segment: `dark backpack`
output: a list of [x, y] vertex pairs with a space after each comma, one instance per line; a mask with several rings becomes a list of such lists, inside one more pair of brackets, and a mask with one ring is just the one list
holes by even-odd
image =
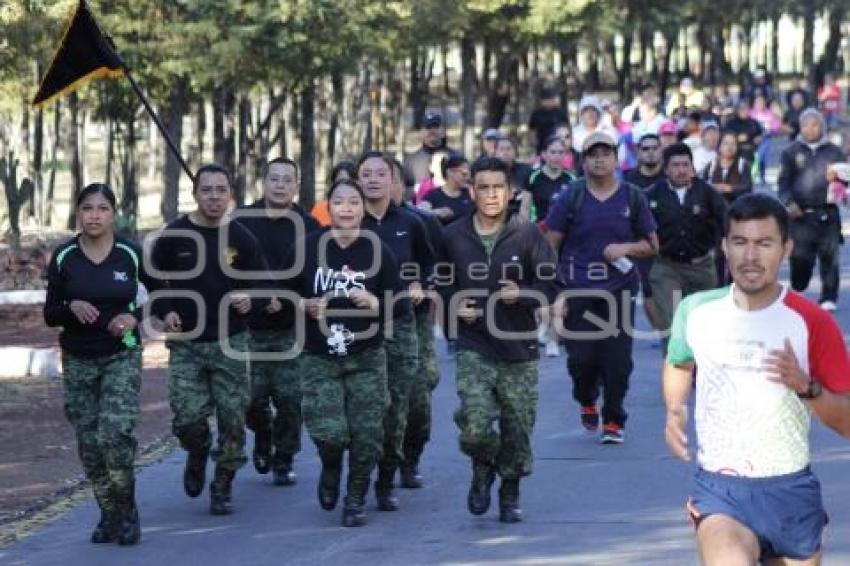
[[[571, 182], [563, 198], [566, 198], [566, 221], [564, 235], [564, 240], [575, 224], [577, 216], [583, 204], [587, 192], [586, 179], [580, 178]], [[640, 219], [639, 215], [642, 208], [646, 206], [644, 196], [642, 190], [630, 183], [623, 181], [628, 190], [628, 200], [630, 219], [630, 224], [632, 235], [635, 241], [643, 238], [640, 228]]]

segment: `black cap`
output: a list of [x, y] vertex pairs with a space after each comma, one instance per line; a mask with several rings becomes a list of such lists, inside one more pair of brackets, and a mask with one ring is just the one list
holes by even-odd
[[424, 116], [423, 124], [425, 128], [434, 127], [440, 127], [443, 123], [443, 119], [441, 114], [434, 112], [427, 112]]

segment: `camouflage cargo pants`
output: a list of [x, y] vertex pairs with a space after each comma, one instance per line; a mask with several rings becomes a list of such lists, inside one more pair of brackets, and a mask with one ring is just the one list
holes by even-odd
[[426, 310], [415, 312], [418, 344], [418, 368], [410, 396], [406, 429], [404, 441], [404, 460], [412, 465], [417, 465], [425, 445], [430, 439], [432, 422], [432, 394], [439, 382], [440, 377], [436, 359], [436, 354], [434, 345], [433, 324], [431, 320], [430, 312]]
[[[274, 466], [290, 462], [293, 456], [300, 451], [301, 421], [301, 400], [299, 366], [299, 358], [285, 361], [251, 361], [250, 367], [251, 377], [251, 399], [246, 417], [246, 426], [256, 434], [256, 442], [262, 442], [274, 449]], [[292, 349], [294, 341], [290, 332], [280, 331], [251, 331], [251, 352], [284, 352]], [[270, 400], [274, 411], [273, 421], [269, 404]]]
[[[476, 462], [486, 463], [494, 467], [503, 479], [516, 479], [531, 474], [533, 460], [531, 446], [531, 438], [536, 416], [537, 399], [538, 361], [518, 362], [507, 362], [492, 360], [470, 350], [460, 350], [457, 354], [457, 387], [461, 405], [455, 413], [455, 421], [460, 430], [460, 449]], [[498, 431], [493, 428], [498, 423]]]
[[328, 448], [333, 452], [341, 453], [347, 448], [349, 452], [349, 476], [368, 486], [368, 479], [381, 454], [384, 435], [383, 422], [388, 403], [386, 364], [387, 357], [383, 346], [378, 346], [350, 356], [336, 358], [304, 352], [299, 363], [302, 388], [302, 412], [305, 425], [310, 436], [320, 450]]
[[[247, 461], [244, 453], [245, 437], [245, 416], [250, 393], [248, 366], [246, 362], [227, 357], [218, 341], [202, 342], [174, 341], [167, 344], [170, 350], [169, 369], [169, 399], [173, 414], [172, 429], [184, 449], [194, 453], [209, 453], [211, 446], [210, 417], [216, 415], [218, 436], [218, 449], [215, 456], [218, 466], [225, 470], [236, 471]], [[242, 333], [230, 337], [231, 347], [239, 351], [247, 350], [247, 333]]]
[[119, 512], [122, 506], [132, 504], [134, 487], [134, 462], [137, 444], [133, 433], [139, 414], [139, 396], [141, 377], [141, 350], [135, 349], [108, 356], [91, 358], [79, 357], [63, 351], [62, 358], [65, 395], [65, 412], [76, 433], [79, 456], [87, 478], [91, 483], [98, 504], [105, 513]]
[[407, 423], [410, 398], [417, 376], [419, 359], [416, 323], [412, 312], [393, 319], [391, 336], [385, 340], [386, 355], [391, 364], [387, 369], [387, 376], [390, 401], [384, 420], [384, 435], [383, 454], [379, 463], [380, 468], [388, 472], [394, 472], [404, 460], [404, 440]]

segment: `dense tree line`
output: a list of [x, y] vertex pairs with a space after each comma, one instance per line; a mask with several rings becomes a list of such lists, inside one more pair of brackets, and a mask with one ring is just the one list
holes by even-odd
[[[707, 84], [736, 83], [754, 62], [779, 70], [779, 19], [792, 17], [803, 30], [801, 69], [813, 82], [839, 62], [843, 21], [849, 10], [845, 0], [696, 0], [674, 3], [663, 0], [420, 0], [416, 1], [320, 0], [188, 0], [167, 2], [148, 0], [90, 0], [89, 5], [155, 103], [173, 139], [183, 148], [192, 166], [211, 158], [234, 171], [238, 199], [252, 190], [263, 158], [271, 153], [301, 156], [303, 203], [312, 204], [316, 186], [335, 160], [371, 147], [400, 153], [429, 106], [456, 110], [460, 146], [471, 155], [477, 133], [489, 125], [515, 131], [525, 120], [541, 84], [556, 84], [565, 100], [577, 98], [584, 90], [611, 89], [626, 97], [642, 81], [653, 81], [663, 93], [678, 75], [689, 74]], [[28, 104], [54, 52], [76, 0], [7, 0], [0, 9], [0, 172], [10, 208], [20, 205], [43, 225], [50, 225], [58, 163], [70, 169], [74, 195], [87, 182], [107, 179], [121, 193], [121, 217], [132, 226], [138, 214], [140, 145], [159, 159], [162, 191], [161, 212], [165, 221], [176, 217], [181, 168], [164, 144], [150, 145], [149, 122], [126, 81], [101, 81], [44, 109], [32, 111]], [[85, 178], [86, 148], [79, 131], [85, 122], [99, 124], [105, 133], [105, 179]], [[816, 18], [826, 18], [830, 35], [816, 62], [814, 33]], [[757, 30], [771, 29], [770, 41], [756, 42]], [[32, 188], [21, 187], [23, 178], [31, 179]]]

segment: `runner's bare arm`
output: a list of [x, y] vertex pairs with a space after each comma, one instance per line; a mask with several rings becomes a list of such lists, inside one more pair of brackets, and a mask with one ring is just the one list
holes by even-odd
[[666, 410], [665, 441], [673, 454], [683, 460], [689, 460], [687, 432], [687, 404], [692, 387], [693, 373], [693, 364], [674, 365], [669, 363], [665, 363], [663, 374], [663, 391]]
[[821, 395], [814, 399], [807, 402], [817, 416], [819, 420], [839, 434], [850, 439], [850, 393], [837, 394], [824, 389]]

